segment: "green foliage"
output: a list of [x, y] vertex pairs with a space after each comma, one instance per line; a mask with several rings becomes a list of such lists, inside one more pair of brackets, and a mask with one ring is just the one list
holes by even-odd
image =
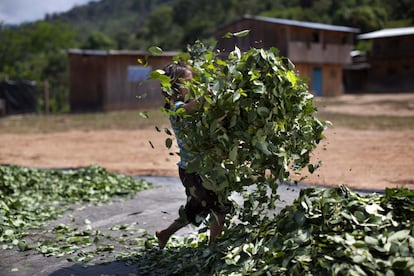
[[206, 39], [210, 38], [215, 29], [244, 15], [245, 14], [258, 14], [262, 12], [279, 6], [280, 4], [274, 1], [266, 0], [256, 1], [246, 0], [232, 1], [234, 0], [217, 1], [199, 0], [201, 1], [179, 0], [173, 4], [174, 16], [174, 23], [182, 27], [185, 32], [181, 39], [182, 50], [187, 44], [191, 44], [198, 39]]
[[141, 47], [146, 48], [151, 45], [157, 45], [163, 48], [175, 49], [180, 48], [181, 44], [182, 38], [184, 31], [180, 25], [176, 24], [173, 20], [173, 8], [169, 5], [161, 5], [153, 10], [150, 15], [149, 15], [145, 25], [141, 28], [137, 34], [137, 38], [140, 40]]
[[[206, 233], [202, 231], [197, 235], [184, 238], [172, 237], [165, 250], [156, 250], [157, 242], [154, 236], [141, 229], [137, 229], [135, 224], [114, 225], [104, 231], [94, 228], [89, 220], [78, 222], [73, 216], [70, 223], [51, 225], [34, 244], [24, 237], [49, 220], [57, 217], [73, 202], [105, 202], [113, 195], [130, 195], [139, 190], [149, 188], [148, 183], [127, 177], [110, 174], [98, 167], [90, 167], [78, 170], [62, 171], [48, 171], [12, 166], [1, 166], [0, 171], [0, 236], [4, 249], [15, 247], [29, 255], [32, 249], [45, 256], [67, 257], [68, 261], [89, 263], [105, 256], [112, 256], [138, 268], [138, 275], [342, 275], [412, 275], [414, 271], [414, 192], [407, 189], [386, 189], [384, 194], [370, 193], [362, 195], [343, 186], [336, 188], [307, 188], [300, 191], [300, 195], [293, 203], [276, 214], [267, 210], [265, 206], [257, 206], [252, 213], [237, 207], [235, 216], [243, 220], [232, 220], [227, 226], [223, 235], [217, 239], [214, 245], [209, 246]], [[261, 191], [255, 189], [241, 195], [256, 198]]]
[[83, 45], [81, 45], [81, 48], [86, 49], [107, 50], [109, 50], [115, 48], [116, 44], [117, 43], [108, 36], [101, 32], [92, 32], [87, 38]]
[[132, 254], [137, 248], [144, 247], [146, 242], [147, 245], [152, 236], [143, 230], [135, 227], [137, 223], [114, 225], [106, 229], [101, 230], [94, 228], [89, 220], [82, 222], [78, 222], [73, 218], [70, 224], [58, 224], [43, 232], [49, 237], [39, 241], [35, 249], [39, 253], [46, 257], [54, 256], [59, 257], [67, 257], [68, 262], [81, 262], [86, 263], [101, 262], [103, 256], [109, 259], [115, 259], [114, 256], [120, 256]]
[[[245, 14], [263, 15], [291, 19], [359, 27], [363, 32], [386, 27], [401, 27], [413, 25], [414, 10], [411, 0], [388, 1], [380, 0], [365, 0], [359, 1], [351, 0], [341, 1], [323, 0], [319, 1], [245, 0], [227, 0], [223, 1], [211, 0], [190, 1], [186, 0], [147, 0], [143, 1], [125, 0], [90, 1], [87, 5], [77, 6], [65, 13], [47, 15], [44, 21], [9, 28], [0, 24], [0, 79], [8, 78], [12, 80], [28, 79], [37, 81], [39, 96], [39, 111], [43, 111], [43, 80], [48, 77], [50, 85], [50, 111], [55, 112], [69, 111], [68, 94], [68, 76], [67, 63], [66, 49], [72, 47], [95, 49], [146, 49], [151, 45], [158, 45], [167, 50], [184, 50], [186, 45], [198, 40], [209, 40], [216, 29], [225, 24], [235, 20]], [[51, 73], [51, 69], [59, 70]]]
[[[155, 7], [166, 4], [171, 4], [172, 0], [120, 0], [116, 1], [108, 0], [102, 0], [100, 1], [92, 1], [85, 5], [76, 6], [67, 12], [56, 14], [50, 14], [45, 17], [46, 21], [50, 23], [63, 22], [73, 27], [77, 33], [79, 40], [83, 42], [94, 32], [101, 32], [112, 38], [119, 36], [119, 34], [125, 32], [129, 34], [135, 34], [138, 29], [146, 22], [148, 16]], [[127, 37], [133, 43], [133, 37]]]
[[49, 83], [50, 99], [50, 111], [68, 111], [68, 71], [66, 49], [72, 47], [76, 44], [74, 31], [66, 25], [62, 23], [51, 24], [41, 21], [15, 30], [9, 29], [0, 29], [0, 36], [2, 40], [0, 47], [0, 78], [7, 78], [11, 80], [26, 79], [36, 81], [39, 99], [39, 110], [44, 110], [43, 101], [44, 80], [48, 79]]
[[412, 0], [400, 0], [396, 1], [388, 2], [390, 1], [384, 1], [383, 5], [386, 9], [387, 12], [388, 10], [388, 19], [391, 21], [386, 25], [392, 25], [394, 21], [395, 22], [399, 21], [402, 22], [396, 26], [399, 27], [410, 26], [414, 25], [414, 6], [412, 2]]
[[352, 8], [345, 7], [336, 11], [333, 18], [333, 22], [338, 25], [345, 25], [359, 28], [362, 33], [368, 32], [384, 28], [385, 24], [387, 20], [387, 13], [384, 7], [380, 6], [378, 7], [374, 7], [367, 5], [363, 5]]
[[413, 10], [410, 0], [391, 1], [377, 0], [364, 0], [360, 1], [350, 0], [342, 1], [322, 0], [318, 1], [246, 0], [220, 0], [201, 0], [197, 1], [181, 0], [150, 0], [142, 1], [122, 0], [116, 1], [105, 0], [97, 2], [92, 2], [87, 5], [79, 6], [68, 12], [61, 14], [48, 15], [47, 20], [52, 22], [63, 21], [74, 27], [82, 42], [93, 32], [103, 32], [115, 41], [122, 41], [118, 44], [118, 48], [144, 49], [151, 45], [157, 45], [169, 50], [185, 49], [186, 45], [192, 43], [198, 39], [208, 39], [217, 28], [246, 14], [271, 16], [289, 19], [335, 24], [357, 27], [364, 31], [386, 26], [395, 25], [397, 21], [399, 25], [409, 26], [413, 24]]
[[[296, 20], [316, 22], [354, 27], [360, 29], [362, 33], [384, 28], [386, 26], [389, 19], [389, 15], [388, 11], [381, 2], [376, 0], [356, 1], [334, 1], [327, 0], [323, 1], [303, 1], [302, 5], [295, 4], [283, 9], [271, 9], [262, 13], [262, 15]], [[389, 10], [393, 10], [391, 6]]]
[[407, 189], [387, 189], [384, 196], [376, 193], [361, 195], [343, 186], [329, 189], [317, 188], [308, 188], [301, 191], [299, 196], [292, 205], [285, 208], [277, 216], [263, 210], [258, 210], [248, 219], [249, 223], [232, 223], [213, 246], [208, 246], [205, 233], [178, 242], [174, 240], [167, 245], [167, 249], [162, 251], [147, 248], [123, 257], [138, 267], [140, 275], [154, 274], [173, 275], [382, 275], [412, 275], [414, 271], [414, 223], [412, 219], [414, 212], [414, 192]]
[[[183, 244], [174, 242], [167, 245], [168, 252], [150, 250], [127, 256], [140, 267], [140, 273], [215, 275], [374, 275], [378, 273], [393, 275], [400, 273], [407, 275], [414, 273], [414, 235], [412, 218], [414, 214], [414, 193], [406, 189], [387, 189], [384, 196], [373, 194], [362, 196], [342, 186], [335, 189], [310, 188], [302, 190], [298, 199], [275, 216], [278, 183], [288, 180], [290, 171], [307, 167], [311, 173], [318, 165], [309, 164], [309, 155], [323, 137], [322, 133], [326, 125], [315, 117], [316, 111], [306, 85], [295, 73], [293, 64], [287, 59], [279, 57], [276, 49], [252, 49], [242, 54], [237, 48], [225, 59], [221, 59], [214, 50], [198, 42], [178, 58], [192, 65], [195, 80], [187, 84], [192, 95], [202, 102], [201, 111], [189, 116], [180, 112], [170, 114], [190, 121], [191, 128], [184, 133], [187, 148], [194, 156], [187, 169], [196, 171], [205, 176], [205, 186], [225, 196], [234, 191], [242, 192], [243, 204], [237, 207], [231, 223], [214, 246], [207, 246], [207, 240], [202, 228], [198, 237], [183, 240]], [[165, 90], [171, 89], [165, 79]], [[153, 77], [163, 76], [159, 70]]]
[[278, 9], [266, 11], [261, 14], [262, 15], [268, 17], [272, 17], [288, 19], [293, 20], [301, 20], [305, 21], [309, 16], [309, 12], [305, 12], [310, 10], [309, 9], [305, 10], [305, 9], [299, 6], [294, 6], [296, 7], [292, 7], [284, 9]]
[[76, 170], [46, 170], [34, 169], [16, 166], [0, 166], [0, 243], [4, 243], [3, 248], [11, 247], [21, 244], [30, 229], [38, 228], [50, 220], [58, 217], [69, 208], [69, 204], [80, 203], [90, 203], [107, 202], [114, 196], [129, 196], [139, 191], [150, 188], [150, 184], [144, 181], [138, 181], [131, 177], [113, 174], [100, 167], [92, 166]]
[[[273, 192], [269, 197], [275, 196], [278, 183], [288, 180], [291, 170], [297, 171], [307, 166], [313, 171], [316, 166], [309, 164], [310, 154], [323, 137], [322, 133], [327, 125], [315, 117], [316, 109], [313, 105], [312, 96], [305, 83], [296, 73], [293, 65], [288, 59], [278, 56], [278, 51], [273, 48], [269, 50], [252, 49], [242, 54], [237, 47], [226, 59], [221, 59], [217, 52], [198, 42], [189, 48], [188, 55], [183, 54], [182, 58], [192, 65], [195, 81], [189, 85], [194, 97], [203, 97], [204, 103], [199, 111], [189, 117], [178, 110], [175, 116], [181, 116], [190, 121], [191, 129], [186, 129], [184, 136], [186, 149], [191, 153], [193, 158], [189, 161], [188, 170], [197, 172], [204, 176], [204, 185], [209, 189], [227, 195], [234, 191], [240, 191], [253, 184], [263, 188], [271, 188]], [[165, 89], [171, 89], [168, 83], [160, 80]], [[267, 201], [263, 197], [258, 201]]]

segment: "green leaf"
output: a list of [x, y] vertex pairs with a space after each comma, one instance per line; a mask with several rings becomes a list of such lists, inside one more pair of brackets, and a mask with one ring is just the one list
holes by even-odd
[[20, 240], [17, 245], [20, 251], [26, 251], [30, 249], [26, 241], [27, 240]]
[[269, 114], [269, 109], [265, 107], [262, 106], [257, 108], [257, 113], [259, 116], [263, 118], [268, 116]]
[[230, 151], [229, 155], [229, 159], [234, 162], [236, 162], [238, 153], [238, 147], [236, 144], [235, 147], [234, 145]]
[[163, 88], [170, 88], [171, 86], [171, 80], [169, 76], [165, 75], [165, 72], [162, 70], [158, 69], [151, 72], [149, 78], [152, 79], [157, 79], [160, 83]]
[[408, 238], [410, 233], [410, 230], [408, 229], [405, 229], [401, 230], [391, 234], [388, 238], [388, 241], [393, 242], [391, 241], [403, 240]]
[[234, 91], [233, 98], [233, 102], [235, 102], [239, 100], [241, 96], [241, 94], [240, 93], [236, 91], [235, 93]]
[[380, 211], [384, 211], [384, 209], [380, 206], [377, 204], [373, 204], [369, 205], [366, 205], [365, 207], [365, 211], [369, 214], [377, 214], [379, 210]]
[[224, 36], [223, 34], [223, 38], [241, 37], [247, 36], [250, 32], [250, 30], [243, 30], [241, 31], [233, 33], [229, 32], [227, 32]]
[[378, 239], [375, 238], [370, 236], [365, 236], [364, 238], [364, 242], [369, 245], [372, 246], [378, 245]]
[[297, 83], [297, 78], [294, 72], [292, 71], [288, 71], [286, 75], [289, 81], [292, 85], [293, 86], [295, 86]]
[[14, 235], [14, 231], [12, 229], [8, 229], [4, 231], [4, 236], [6, 236], [10, 237]]
[[139, 116], [145, 119], [148, 119], [149, 118], [148, 113], [149, 112], [141, 112], [140, 111]]
[[152, 46], [148, 49], [151, 54], [156, 55], [160, 55], [164, 52], [163, 51], [160, 47], [156, 46]]
[[244, 30], [242, 31], [241, 31], [231, 34], [235, 37], [242, 37], [247, 36], [250, 32], [250, 30]]
[[225, 38], [231, 38], [232, 37], [232, 33], [228, 32], [226, 33], [224, 33], [226, 34], [221, 37]]
[[170, 149], [172, 146], [173, 142], [171, 138], [168, 138], [165, 140], [165, 144], [168, 149]]

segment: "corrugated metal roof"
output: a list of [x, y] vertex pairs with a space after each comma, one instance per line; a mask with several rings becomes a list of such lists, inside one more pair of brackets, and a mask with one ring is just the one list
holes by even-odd
[[357, 38], [361, 40], [370, 39], [399, 36], [410, 35], [414, 35], [414, 27], [406, 27], [404, 28], [400, 28], [384, 29], [368, 33], [362, 34], [357, 36]]
[[312, 22], [299, 21], [293, 20], [284, 19], [259, 16], [246, 15], [242, 18], [248, 19], [252, 19], [271, 23], [288, 25], [301, 27], [315, 29], [325, 30], [346, 32], [359, 33], [359, 29], [343, 26], [332, 25]]
[[81, 49], [69, 49], [68, 52], [69, 54], [90, 55], [141, 55], [162, 56], [174, 56], [178, 54], [178, 52], [171, 51], [167, 51], [160, 53], [162, 54], [155, 55], [147, 51], [137, 50], [101, 50]]

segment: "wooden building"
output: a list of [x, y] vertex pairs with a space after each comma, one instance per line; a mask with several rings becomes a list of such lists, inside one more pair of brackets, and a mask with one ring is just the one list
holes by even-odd
[[[85, 50], [75, 49], [68, 50], [70, 82], [70, 103], [71, 111], [75, 112], [92, 111], [105, 111], [129, 109], [133, 109], [141, 107], [149, 107], [162, 106], [164, 101], [161, 95], [160, 86], [157, 80], [146, 80], [152, 70], [159, 69], [171, 61], [177, 53], [173, 52], [165, 52], [160, 55], [153, 55], [144, 51]], [[148, 65], [141, 64], [138, 60], [141, 60]]]
[[406, 92], [414, 92], [414, 27], [408, 27], [404, 28], [400, 28], [384, 29], [368, 33], [358, 35], [356, 39], [363, 40], [372, 40], [372, 47], [370, 51], [366, 56], [364, 62], [365, 66], [359, 62], [355, 62], [348, 74], [352, 74], [352, 81], [356, 81], [355, 76], [366, 76], [361, 84], [360, 90], [365, 91], [383, 93]]
[[[242, 51], [246, 51], [252, 47], [257, 48], [266, 48], [275, 47], [279, 49], [281, 55], [289, 58], [295, 65], [298, 72], [301, 77], [309, 79], [309, 85], [311, 90], [315, 95], [322, 96], [333, 96], [342, 94], [344, 90], [342, 73], [344, 65], [351, 63], [351, 58], [350, 54], [354, 45], [354, 35], [360, 31], [354, 28], [316, 23], [290, 20], [257, 16], [252, 16], [246, 15], [240, 19], [224, 26], [215, 31], [215, 36], [218, 42], [217, 47], [220, 51], [227, 53], [232, 51], [236, 45]], [[235, 37], [228, 39], [222, 37], [229, 32], [235, 33], [244, 30], [251, 30], [248, 36], [238, 38]]]

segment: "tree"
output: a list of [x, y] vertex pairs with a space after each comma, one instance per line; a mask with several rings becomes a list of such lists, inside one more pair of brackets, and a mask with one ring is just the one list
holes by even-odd
[[173, 9], [171, 6], [163, 5], [154, 10], [149, 16], [146, 24], [137, 35], [137, 37], [140, 41], [144, 48], [148, 48], [149, 46], [156, 45], [162, 48], [169, 49], [180, 49], [182, 46], [182, 38], [184, 31], [179, 25], [174, 22], [173, 17]]
[[94, 33], [90, 34], [84, 43], [81, 47], [81, 48], [86, 49], [107, 50], [112, 49], [116, 47], [116, 44], [114, 40], [113, 40], [108, 36], [101, 32], [92, 32]]
[[16, 61], [23, 60], [26, 53], [25, 50], [29, 43], [28, 37], [23, 35], [19, 32], [15, 30], [6, 28], [2, 26], [0, 26], [0, 62], [0, 77], [4, 78], [6, 76], [14, 77], [15, 73], [13, 68]]
[[119, 49], [127, 49], [130, 44], [130, 38], [131, 36], [129, 32], [123, 30], [118, 32], [117, 32], [114, 37], [115, 42], [116, 44], [116, 48]]
[[352, 8], [343, 8], [339, 10], [334, 14], [333, 21], [334, 24], [343, 25], [359, 28], [362, 33], [377, 30], [383, 28], [387, 20], [387, 12], [383, 7], [363, 5]]
[[384, 5], [383, 5], [385, 10], [388, 11], [389, 18], [388, 19], [392, 21], [397, 22], [396, 24], [392, 22], [392, 24], [394, 24], [398, 26], [399, 27], [405, 26], [414, 25], [414, 8], [413, 1], [411, 0], [397, 0], [395, 1], [385, 1]]
[[[52, 107], [53, 111], [67, 111], [67, 105], [64, 101], [67, 97], [68, 91], [67, 62], [67, 58], [65, 50], [76, 45], [76, 34], [70, 27], [63, 23], [57, 22], [53, 24], [40, 21], [33, 24], [29, 24], [15, 29], [1, 29], [0, 34], [2, 41], [0, 45], [0, 76], [8, 76], [9, 79], [27, 79], [36, 81], [38, 90], [43, 91], [43, 81], [48, 78], [50, 86], [51, 103], [55, 103]], [[42, 96], [39, 92], [39, 109], [43, 111], [42, 100]]]

